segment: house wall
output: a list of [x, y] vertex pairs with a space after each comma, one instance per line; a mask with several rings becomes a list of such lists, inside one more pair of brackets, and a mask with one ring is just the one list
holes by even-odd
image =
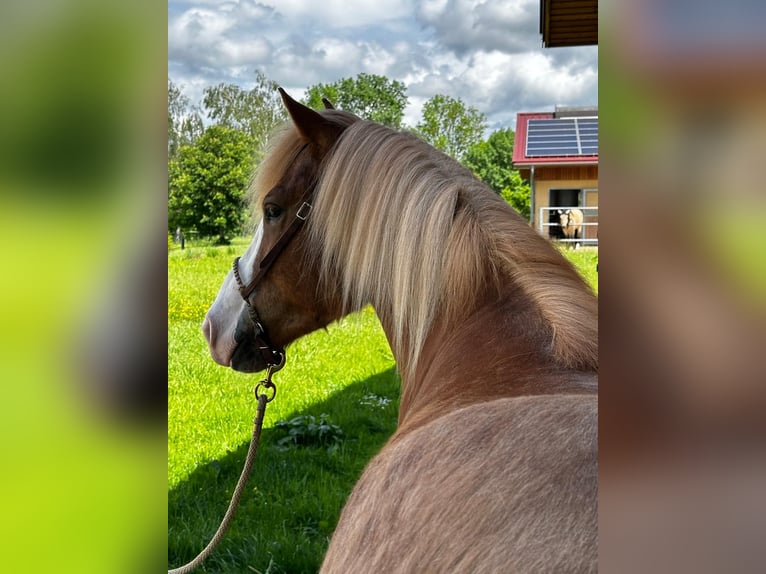
[[[598, 166], [564, 166], [560, 167], [536, 167], [534, 185], [535, 191], [534, 204], [535, 208], [534, 223], [537, 228], [540, 207], [549, 207], [550, 189], [574, 189], [593, 190], [583, 194], [583, 205], [589, 207], [598, 207]], [[584, 231], [584, 237], [592, 238], [596, 236], [597, 230], [596, 226], [585, 226]], [[586, 213], [586, 221], [598, 221], [591, 215]]]

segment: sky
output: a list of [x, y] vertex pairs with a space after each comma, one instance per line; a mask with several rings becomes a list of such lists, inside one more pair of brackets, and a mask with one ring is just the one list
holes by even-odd
[[489, 131], [514, 126], [517, 112], [552, 111], [556, 105], [598, 105], [598, 46], [543, 49], [539, 26], [539, 0], [278, 0], [168, 0], [168, 75], [192, 102], [199, 103], [205, 87], [224, 82], [251, 89], [257, 69], [286, 89], [293, 97], [302, 98], [307, 88], [318, 83], [329, 83], [364, 72], [404, 82], [409, 102], [403, 121], [412, 127], [418, 122], [423, 103], [438, 93], [456, 98], [486, 114]]

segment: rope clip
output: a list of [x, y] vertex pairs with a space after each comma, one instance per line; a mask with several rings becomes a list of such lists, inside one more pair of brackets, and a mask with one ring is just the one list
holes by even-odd
[[[276, 395], [276, 387], [272, 380], [272, 375], [282, 369], [285, 363], [285, 355], [282, 351], [279, 363], [268, 365], [267, 370], [266, 377], [257, 384], [254, 390], [255, 397], [258, 399], [262, 396], [266, 396], [266, 403], [273, 401]], [[267, 391], [271, 391], [271, 395], [267, 395]]]

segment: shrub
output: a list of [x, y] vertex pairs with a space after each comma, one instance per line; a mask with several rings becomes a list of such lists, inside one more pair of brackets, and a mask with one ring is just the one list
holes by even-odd
[[277, 440], [277, 447], [287, 448], [291, 446], [321, 446], [332, 445], [341, 441], [343, 436], [343, 431], [338, 425], [329, 423], [327, 413], [322, 413], [318, 421], [314, 415], [304, 415], [296, 417], [287, 421], [283, 420], [276, 423], [276, 429], [286, 431], [287, 435]]

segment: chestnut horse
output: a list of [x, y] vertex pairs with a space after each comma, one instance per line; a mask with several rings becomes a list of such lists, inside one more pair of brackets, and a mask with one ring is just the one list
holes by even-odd
[[325, 573], [432, 572], [592, 572], [597, 566], [597, 299], [570, 264], [501, 199], [460, 164], [417, 138], [331, 108], [315, 112], [281, 93], [291, 119], [275, 136], [252, 185], [253, 203], [261, 218], [251, 245], [226, 278], [202, 325], [214, 361], [239, 371], [262, 371], [290, 342], [370, 303], [377, 311], [403, 380], [398, 430], [366, 468], [345, 506], [321, 568]]

